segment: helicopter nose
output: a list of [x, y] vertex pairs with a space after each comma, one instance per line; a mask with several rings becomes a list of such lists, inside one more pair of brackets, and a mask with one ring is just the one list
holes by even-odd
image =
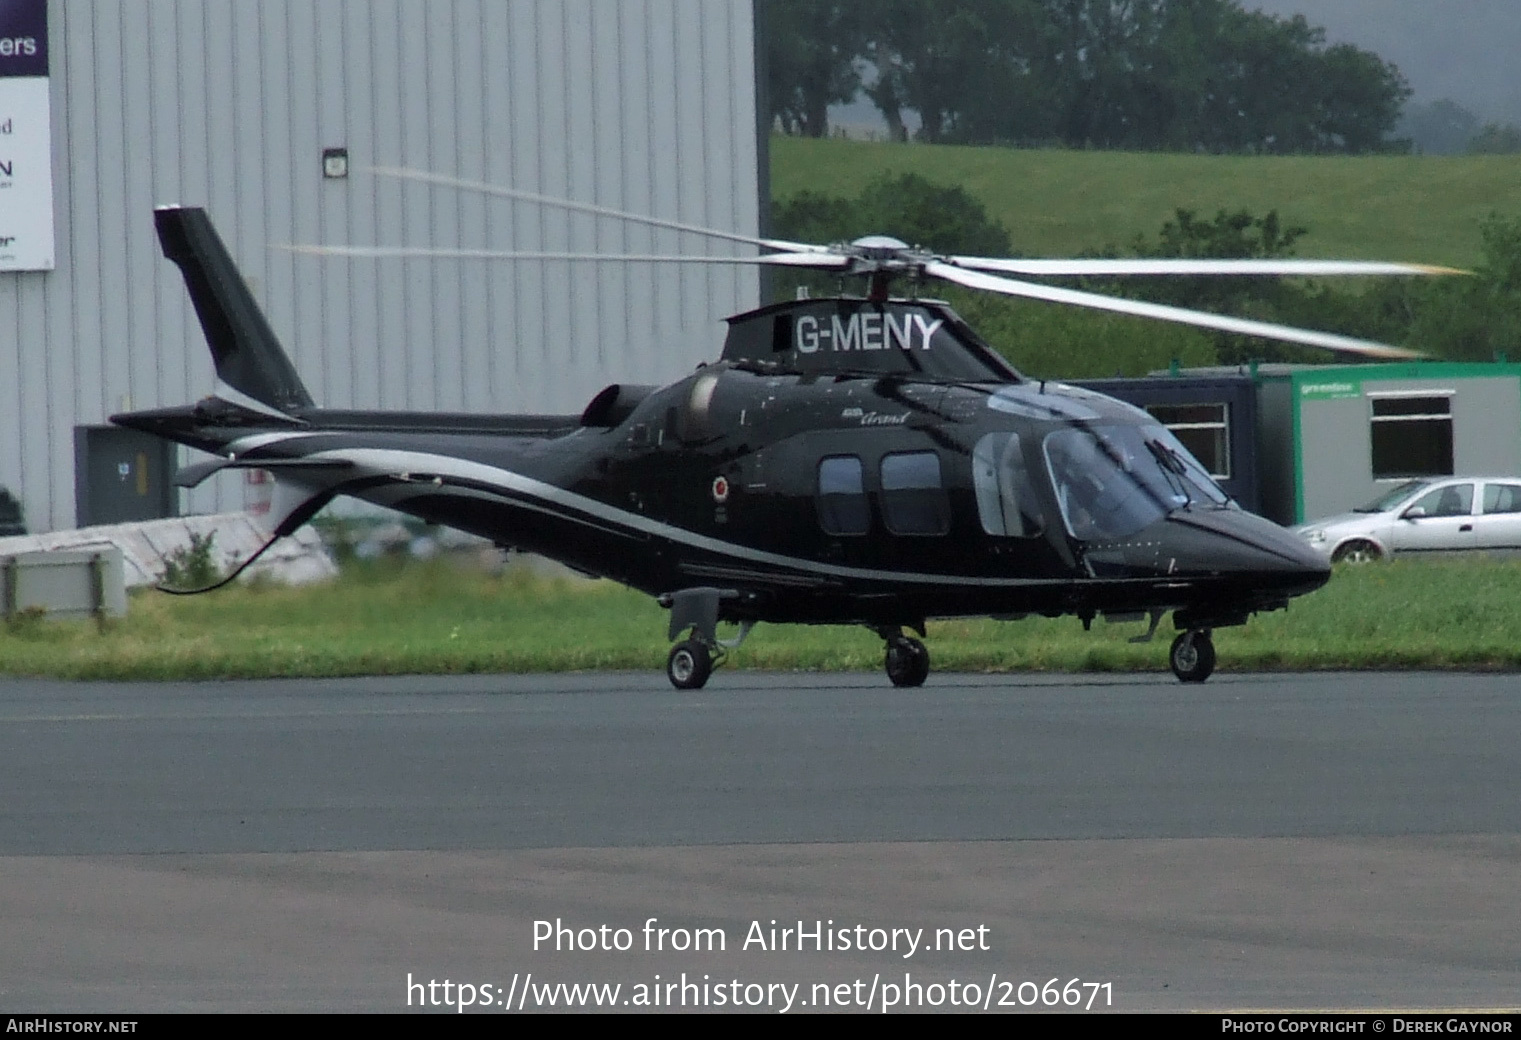
[[1201, 579], [1229, 584], [1242, 599], [1279, 600], [1313, 591], [1328, 582], [1331, 572], [1329, 560], [1289, 531], [1257, 515], [1234, 509], [1180, 509], [1126, 539], [1088, 543], [1083, 558], [1097, 577], [1160, 578], [1185, 584]]
[[1194, 570], [1226, 574], [1253, 575], [1264, 583], [1293, 594], [1311, 591], [1326, 583], [1332, 573], [1329, 560], [1291, 532], [1262, 517], [1240, 510], [1181, 511], [1170, 516], [1167, 522], [1178, 550]]

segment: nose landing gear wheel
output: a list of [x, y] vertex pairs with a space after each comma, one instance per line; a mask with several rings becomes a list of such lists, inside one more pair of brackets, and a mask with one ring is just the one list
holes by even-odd
[[1183, 632], [1172, 643], [1169, 658], [1170, 666], [1179, 680], [1188, 683], [1202, 683], [1211, 675], [1216, 663], [1216, 653], [1209, 630]]
[[713, 664], [712, 656], [707, 646], [698, 640], [692, 639], [675, 645], [670, 652], [667, 663], [667, 672], [670, 683], [677, 689], [701, 689], [711, 675]]
[[928, 652], [923, 643], [913, 637], [900, 637], [888, 642], [885, 658], [885, 668], [890, 681], [897, 687], [917, 687], [922, 685], [928, 676], [930, 667]]

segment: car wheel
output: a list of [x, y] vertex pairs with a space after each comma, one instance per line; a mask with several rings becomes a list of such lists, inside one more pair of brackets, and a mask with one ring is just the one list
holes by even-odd
[[1357, 564], [1379, 561], [1383, 555], [1378, 546], [1370, 541], [1358, 539], [1347, 542], [1337, 547], [1332, 556], [1332, 562], [1345, 562]]

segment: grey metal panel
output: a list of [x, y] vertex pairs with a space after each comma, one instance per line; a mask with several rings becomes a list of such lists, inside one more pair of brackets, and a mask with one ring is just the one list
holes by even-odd
[[1482, 475], [1521, 475], [1521, 380], [1512, 376], [1459, 381], [1453, 405], [1454, 427], [1454, 465], [1459, 473]]
[[[326, 346], [348, 337], [352, 313], [351, 272], [348, 265], [330, 265], [318, 271], [311, 281], [303, 281], [316, 295], [317, 324], [300, 326], [314, 330], [320, 361], [303, 375], [315, 399], [331, 402], [334, 407], [351, 406], [355, 351], [328, 350]], [[349, 147], [350, 137], [345, 101], [345, 81], [351, 59], [331, 60], [344, 36], [344, 8], [331, 3], [310, 5], [311, 19], [312, 49], [309, 87], [315, 100], [312, 132], [318, 148]], [[348, 241], [348, 213], [341, 182], [322, 178], [315, 193], [300, 195], [296, 230], [322, 241]], [[299, 97], [306, 83], [299, 80], [294, 93]], [[356, 346], [366, 341], [354, 330]], [[303, 156], [297, 155], [297, 169]]]
[[23, 334], [23, 327], [19, 304], [21, 287], [19, 278], [0, 277], [0, 313], [8, 317], [0, 325], [0, 369], [0, 444], [14, 445], [0, 461], [0, 486], [6, 486], [21, 499], [24, 516], [29, 523], [33, 522], [24, 493], [19, 437], [21, 432], [21, 379], [20, 370], [26, 338]]
[[[531, 190], [544, 190], [540, 168], [540, 80], [538, 70], [539, 12], [533, 5], [513, 5], [509, 30], [510, 119], [508, 135], [495, 144], [507, 161], [493, 168], [507, 170], [510, 183]], [[493, 388], [507, 397], [527, 393], [540, 400], [548, 389], [540, 382], [547, 369], [536, 355], [541, 342], [524, 341], [518, 330], [547, 328], [550, 320], [547, 312], [545, 264], [512, 264], [513, 292], [506, 319], [493, 326], [493, 350], [508, 364], [509, 377]], [[495, 233], [505, 233], [512, 248], [527, 250], [547, 248], [543, 228], [556, 215], [543, 208], [515, 202], [490, 208], [495, 213], [505, 213], [505, 223], [492, 228]]]
[[[78, 4], [66, 9], [60, 1], [49, 4], [50, 48], [50, 82], [57, 265], [46, 281], [50, 315], [45, 351], [65, 360], [56, 367], [50, 365], [47, 392], [56, 420], [47, 427], [49, 467], [47, 479], [23, 481], [12, 489], [23, 498], [29, 529], [39, 531], [71, 524], [73, 504], [73, 452], [62, 450], [62, 425], [68, 421], [71, 448], [73, 417], [103, 413], [101, 371], [93, 348], [97, 338], [81, 334], [100, 305], [98, 272], [87, 254], [75, 246], [78, 229], [95, 227], [97, 200], [86, 177], [96, 166], [92, 138], [87, 132], [68, 133], [62, 127], [74, 97], [93, 97], [93, 65], [86, 49], [72, 45], [71, 25], [84, 13]], [[35, 338], [17, 336], [17, 351], [36, 347]], [[13, 460], [7, 457], [0, 465], [0, 480]]]
[[[475, 1], [460, 3], [458, 18], [459, 45], [453, 58], [455, 127], [452, 143], [455, 153], [455, 168], [471, 179], [486, 180], [485, 161], [489, 128], [485, 85], [487, 64], [501, 60], [494, 54], [488, 55], [484, 34], [467, 27], [483, 25], [487, 8], [499, 5]], [[461, 408], [472, 411], [486, 411], [492, 407], [490, 353], [486, 346], [490, 335], [488, 287], [493, 279], [508, 273], [483, 264], [464, 264], [455, 266], [457, 277], [449, 282], [458, 292], [456, 308], [459, 325], [456, 333], [462, 345], [462, 360], [451, 375]], [[473, 193], [456, 193], [454, 217], [461, 246], [484, 248], [489, 243], [484, 233], [487, 198]]]
[[[608, 114], [608, 120], [621, 127], [637, 127], [653, 108], [651, 97], [654, 57], [648, 47], [650, 3], [643, 1], [618, 5], [617, 40], [629, 58], [619, 66], [617, 84], [611, 95], [619, 106]], [[657, 325], [656, 291], [657, 273], [651, 264], [608, 268], [605, 275], [619, 279], [617, 284], [628, 304], [622, 313], [621, 342], [632, 344], [646, 341]], [[622, 171], [617, 183], [620, 193], [617, 205], [631, 211], [654, 213], [653, 165], [657, 147], [653, 134], [624, 131], [621, 141]], [[609, 240], [619, 250], [641, 251], [654, 248], [654, 237], [649, 228], [623, 224]], [[605, 349], [604, 362], [611, 369], [619, 351], [619, 342], [611, 342]], [[655, 357], [647, 355], [631, 361], [648, 369], [655, 369]], [[625, 377], [635, 374], [627, 367], [619, 375]]]
[[1303, 485], [1304, 520], [1313, 520], [1346, 510], [1372, 498], [1370, 407], [1365, 397], [1329, 400], [1305, 400], [1300, 402], [1301, 466]]

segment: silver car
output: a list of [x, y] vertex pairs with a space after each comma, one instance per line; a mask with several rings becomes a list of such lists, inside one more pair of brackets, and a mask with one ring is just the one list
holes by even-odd
[[1335, 561], [1365, 562], [1405, 552], [1521, 549], [1521, 477], [1499, 478], [1454, 477], [1409, 480], [1356, 510], [1295, 527], [1296, 532]]

